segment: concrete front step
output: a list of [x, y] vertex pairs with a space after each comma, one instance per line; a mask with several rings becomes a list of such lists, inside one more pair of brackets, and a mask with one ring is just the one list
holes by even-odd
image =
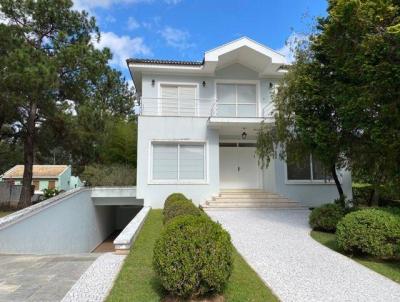
[[216, 208], [302, 208], [298, 203], [290, 202], [278, 202], [258, 203], [244, 202], [226, 203], [222, 204], [217, 202], [208, 202], [207, 204], [202, 207], [209, 209]]
[[213, 200], [208, 201], [210, 202], [228, 203], [243, 202], [250, 202], [259, 203], [278, 202], [292, 202], [291, 200], [278, 196], [276, 197], [267, 197], [251, 198], [241, 197], [229, 198], [221, 197], [213, 198]]
[[261, 189], [221, 189], [220, 192], [221, 194], [226, 193], [257, 193], [257, 192], [262, 193], [267, 193]]
[[231, 200], [246, 199], [256, 200], [263, 199], [288, 199], [286, 198], [276, 194], [266, 194], [264, 195], [259, 195], [255, 196], [251, 195], [240, 195], [230, 196], [222, 195], [213, 197], [213, 200], [227, 199]]
[[208, 209], [237, 208], [302, 208], [302, 206], [299, 202], [292, 201], [278, 194], [270, 192], [266, 192], [262, 190], [258, 189], [223, 189], [218, 196], [214, 196], [212, 200], [208, 200], [203, 207]]
[[281, 197], [280, 195], [272, 193], [263, 192], [260, 192], [256, 193], [222, 193], [217, 196], [214, 197], [216, 198], [272, 198]]
[[207, 211], [216, 211], [235, 210], [239, 211], [248, 210], [254, 210], [267, 209], [272, 211], [273, 210], [303, 210], [307, 209], [307, 208], [303, 206], [299, 207], [213, 207], [203, 206], [204, 210]]

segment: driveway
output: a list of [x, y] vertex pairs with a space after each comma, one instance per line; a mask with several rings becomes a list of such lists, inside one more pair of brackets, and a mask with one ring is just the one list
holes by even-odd
[[235, 246], [253, 268], [282, 301], [302, 302], [343, 301], [381, 302], [400, 301], [400, 285], [344, 256], [329, 249], [315, 241], [309, 236], [310, 230], [308, 223], [309, 210], [234, 209], [236, 210], [213, 210], [207, 212], [213, 219], [219, 221], [230, 233]]
[[0, 301], [22, 301], [49, 302], [60, 301], [80, 277], [96, 259], [101, 254], [85, 254], [83, 255], [76, 255], [70, 256], [66, 255], [54, 256], [38, 256], [16, 255], [0, 255]]

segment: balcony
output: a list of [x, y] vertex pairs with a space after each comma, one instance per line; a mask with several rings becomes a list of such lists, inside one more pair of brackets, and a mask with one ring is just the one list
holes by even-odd
[[273, 104], [264, 105], [260, 111], [258, 103], [224, 102], [220, 102], [216, 99], [196, 99], [174, 98], [154, 98], [142, 97], [140, 103], [140, 115], [147, 116], [171, 116], [194, 117], [206, 117], [210, 119], [229, 120], [232, 122], [239, 119], [242, 121], [247, 120], [254, 122], [257, 120], [273, 119], [274, 113], [274, 108]]
[[214, 99], [196, 99], [174, 98], [152, 98], [142, 97], [140, 104], [140, 114], [144, 116], [164, 116], [203, 117], [209, 117], [210, 115], [211, 109], [216, 100]]

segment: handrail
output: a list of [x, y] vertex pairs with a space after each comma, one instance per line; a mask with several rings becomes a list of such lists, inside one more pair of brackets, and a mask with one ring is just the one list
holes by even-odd
[[173, 116], [195, 116], [208, 117], [210, 108], [212, 104], [216, 99], [214, 98], [195, 98], [173, 97], [145, 97], [141, 96], [141, 115]]
[[274, 115], [275, 108], [275, 104], [272, 102], [268, 104], [263, 107], [262, 112], [263, 117], [265, 118], [269, 117], [273, 117]]
[[210, 117], [216, 116], [218, 103], [217, 104], [217, 99], [213, 104], [211, 108], [210, 115]]
[[[258, 107], [258, 103], [219, 103], [217, 98], [193, 98], [171, 97], [142, 97], [140, 99], [140, 115], [159, 116], [182, 116], [211, 117], [222, 116], [224, 111], [225, 106], [229, 106], [233, 105], [238, 106], [245, 106], [247, 105], [255, 107], [255, 112], [250, 115], [253, 117], [265, 117], [263, 118], [273, 117], [274, 104], [270, 103], [264, 106], [259, 113]], [[241, 109], [242, 108], [236, 108], [236, 110]]]
[[141, 99], [156, 100], [172, 100], [176, 99], [185, 100], [201, 100], [214, 101], [218, 100], [215, 98], [188, 98], [176, 97], [178, 98], [172, 97], [168, 98], [164, 97], [143, 97], [142, 95]]

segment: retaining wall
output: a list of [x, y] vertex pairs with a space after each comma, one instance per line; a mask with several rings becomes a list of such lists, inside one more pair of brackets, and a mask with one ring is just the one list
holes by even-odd
[[0, 253], [24, 254], [28, 253], [33, 254], [44, 254], [75, 253], [90, 252], [108, 236], [114, 229], [115, 211], [110, 207], [96, 207], [93, 203], [91, 197], [91, 189], [87, 188], [80, 188], [69, 191], [0, 219]]

